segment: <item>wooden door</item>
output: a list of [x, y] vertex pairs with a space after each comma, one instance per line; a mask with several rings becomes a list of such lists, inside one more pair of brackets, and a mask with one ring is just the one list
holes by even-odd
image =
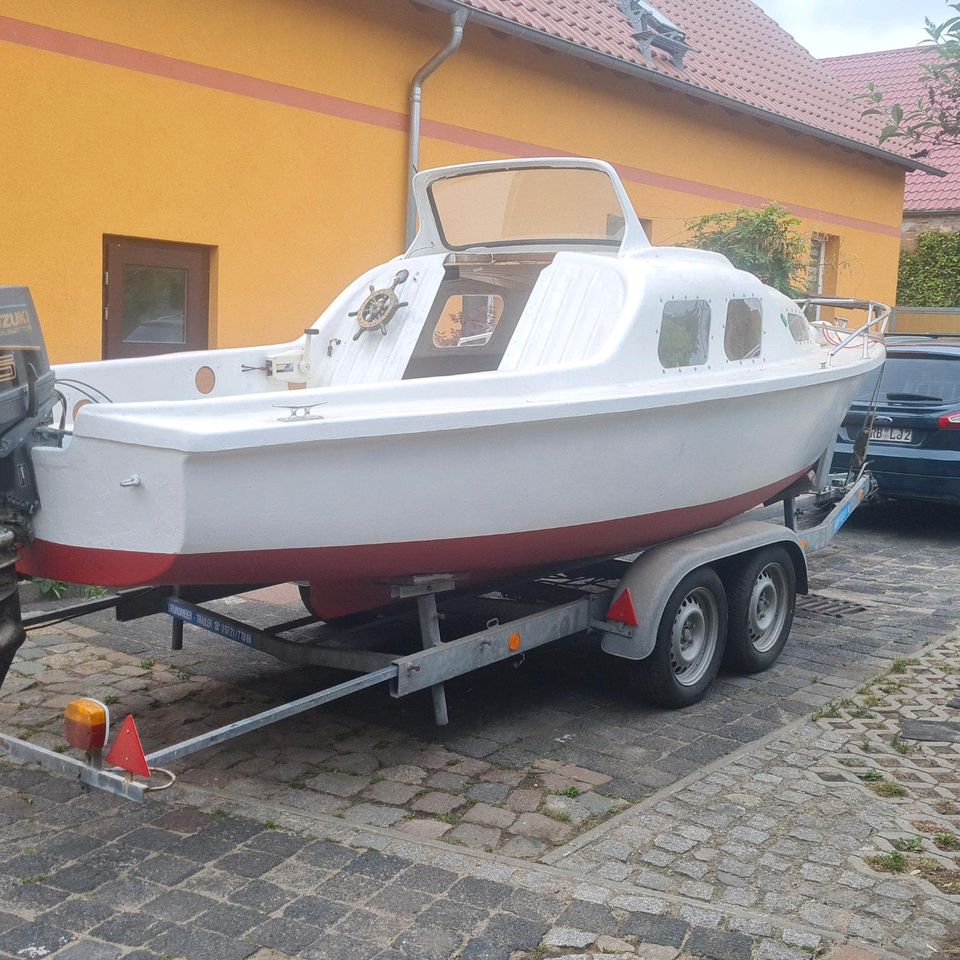
[[106, 359], [137, 357], [180, 351], [207, 349], [209, 340], [209, 275], [210, 247], [119, 237], [105, 237], [103, 354]]

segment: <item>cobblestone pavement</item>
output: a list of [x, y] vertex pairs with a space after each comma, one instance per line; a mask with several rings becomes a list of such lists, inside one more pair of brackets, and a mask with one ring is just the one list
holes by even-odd
[[[801, 958], [858, 942], [868, 953], [833, 953], [837, 957], [934, 957], [960, 920], [952, 849], [958, 776], [956, 743], [908, 738], [948, 735], [960, 715], [950, 704], [960, 663], [955, 642], [916, 652], [954, 629], [960, 578], [953, 559], [960, 522], [902, 507], [870, 512], [813, 564], [813, 588], [820, 594], [854, 600], [861, 609], [840, 619], [802, 612], [781, 663], [762, 677], [724, 676], [702, 705], [676, 714], [637, 707], [617, 665], [602, 661], [591, 644], [579, 639], [448, 685], [453, 723], [446, 731], [432, 728], [425, 700], [393, 701], [376, 689], [333, 709], [315, 711], [193, 759], [173, 793], [139, 808], [100, 797], [76, 797], [75, 786], [7, 765], [0, 774], [0, 955], [32, 957], [84, 957], [464, 957], [554, 956], [578, 951], [648, 957]], [[33, 632], [0, 699], [1, 728], [56, 747], [62, 705], [80, 692], [107, 697], [118, 715], [135, 712], [148, 747], [177, 740], [331, 682], [327, 674], [287, 668], [214, 637], [187, 630], [185, 652], [167, 651], [162, 620], [121, 624], [99, 617]], [[228, 612], [252, 620], [288, 619], [297, 613], [255, 600], [232, 600]]]

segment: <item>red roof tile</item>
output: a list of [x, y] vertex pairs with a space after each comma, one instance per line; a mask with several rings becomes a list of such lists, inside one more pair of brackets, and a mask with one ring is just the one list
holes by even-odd
[[[599, 53], [671, 80], [699, 89], [771, 115], [771, 119], [781, 118], [877, 150], [877, 124], [861, 118], [861, 106], [855, 103], [832, 73], [750, 0], [654, 0], [656, 9], [682, 28], [693, 51], [686, 54], [683, 70], [675, 68], [667, 55], [655, 49], [652, 58], [642, 56], [631, 25], [617, 0], [456, 0], [461, 4], [497, 18]], [[905, 158], [894, 146], [882, 149], [902, 164]], [[451, 6], [451, 0], [426, 0], [436, 6]]]
[[[893, 102], [899, 102], [905, 107], [914, 103], [926, 92], [921, 78], [923, 65], [935, 58], [929, 48], [911, 47], [874, 53], [826, 59], [822, 61], [852, 94], [858, 95], [866, 91], [868, 83], [872, 82]], [[960, 210], [960, 145], [943, 145], [931, 149], [924, 162], [947, 172], [947, 176], [941, 178], [919, 171], [908, 173], [905, 200], [905, 211]]]

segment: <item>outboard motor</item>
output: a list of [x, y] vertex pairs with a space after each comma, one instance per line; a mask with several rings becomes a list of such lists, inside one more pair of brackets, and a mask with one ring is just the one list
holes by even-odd
[[29, 289], [22, 286], [0, 286], [0, 681], [2, 685], [14, 655], [25, 639], [20, 613], [16, 569], [16, 543], [28, 542], [32, 536], [32, 517], [41, 507], [30, 452], [38, 444], [49, 445], [59, 443], [58, 433], [42, 429], [51, 424], [57, 397], [54, 374], [50, 367], [42, 333]]
[[33, 445], [58, 442], [40, 429], [52, 423], [52, 411], [57, 399], [54, 374], [50, 367], [43, 336], [29, 289], [25, 287], [0, 286], [0, 524], [12, 528], [19, 543], [31, 539], [30, 519], [41, 507], [30, 455]]

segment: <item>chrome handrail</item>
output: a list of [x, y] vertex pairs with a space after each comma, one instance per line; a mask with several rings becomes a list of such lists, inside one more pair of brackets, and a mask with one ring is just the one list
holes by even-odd
[[812, 297], [795, 301], [802, 312], [808, 306], [823, 306], [846, 309], [863, 310], [867, 312], [867, 322], [852, 331], [845, 327], [839, 327], [824, 321], [814, 321], [810, 324], [816, 327], [822, 332], [827, 329], [846, 334], [840, 342], [832, 348], [822, 366], [828, 366], [836, 355], [858, 337], [862, 337], [862, 358], [866, 359], [869, 355], [868, 347], [871, 337], [870, 329], [878, 325], [880, 337], [885, 336], [887, 324], [892, 312], [891, 307], [877, 301], [834, 297]]

